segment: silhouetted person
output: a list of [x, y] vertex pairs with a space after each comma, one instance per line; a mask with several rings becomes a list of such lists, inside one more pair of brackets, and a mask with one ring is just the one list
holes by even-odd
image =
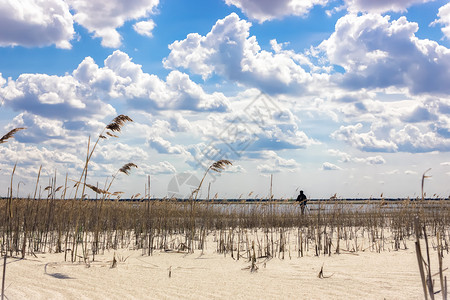
[[306, 195], [304, 194], [302, 190], [301, 190], [299, 195], [298, 196], [296, 201], [300, 203], [301, 210], [301, 214], [303, 215], [306, 207], [307, 199]]

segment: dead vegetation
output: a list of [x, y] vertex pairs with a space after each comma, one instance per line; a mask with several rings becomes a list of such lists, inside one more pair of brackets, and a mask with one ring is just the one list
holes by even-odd
[[[302, 214], [299, 205], [292, 201], [274, 201], [271, 195], [269, 201], [232, 203], [217, 203], [213, 201], [196, 199], [208, 171], [221, 173], [231, 162], [222, 160], [212, 163], [205, 173], [198, 188], [193, 191], [190, 200], [184, 202], [171, 199], [157, 200], [150, 199], [150, 181], [144, 197], [137, 202], [118, 201], [121, 192], [110, 192], [113, 183], [120, 172], [127, 175], [137, 164], [129, 163], [121, 167], [104, 188], [88, 183], [88, 167], [98, 142], [116, 134], [126, 122], [132, 122], [131, 118], [121, 114], [105, 127], [94, 144], [88, 142], [85, 163], [80, 179], [75, 181], [73, 197], [66, 198], [66, 193], [69, 188], [67, 175], [63, 185], [58, 185], [56, 174], [45, 189], [47, 198], [37, 197], [41, 169], [38, 173], [34, 197], [24, 198], [13, 197], [13, 185], [15, 166], [12, 172], [9, 197], [0, 199], [0, 210], [5, 215], [0, 220], [1, 255], [23, 257], [40, 253], [64, 252], [66, 260], [75, 261], [80, 258], [86, 263], [95, 260], [95, 255], [106, 251], [126, 248], [141, 250], [143, 255], [152, 255], [155, 250], [189, 253], [203, 250], [207, 247], [215, 247], [217, 253], [238, 260], [247, 260], [250, 264], [248, 268], [251, 272], [257, 272], [260, 264], [274, 258], [284, 259], [309, 255], [328, 256], [346, 253], [355, 254], [362, 251], [401, 251], [407, 248], [407, 241], [426, 238], [427, 254], [429, 258], [429, 244], [436, 249], [440, 258], [449, 251], [450, 207], [447, 200], [426, 201], [422, 199], [400, 201], [389, 203], [369, 200], [365, 203], [355, 203], [334, 198], [327, 201], [310, 202], [308, 213]], [[416, 246], [425, 293], [433, 294], [432, 277], [428, 261], [423, 269], [420, 247]], [[86, 187], [101, 197], [96, 201], [84, 200]], [[442, 276], [445, 269], [440, 265], [439, 281], [442, 291], [446, 292], [446, 278]], [[22, 128], [16, 128], [1, 138], [2, 144]], [[206, 237], [213, 235], [215, 245], [206, 245]], [[327, 278], [333, 275], [324, 276], [322, 267], [318, 278]], [[117, 259], [115, 255], [111, 268], [117, 267]], [[76, 196], [81, 186], [82, 190], [81, 199]]]

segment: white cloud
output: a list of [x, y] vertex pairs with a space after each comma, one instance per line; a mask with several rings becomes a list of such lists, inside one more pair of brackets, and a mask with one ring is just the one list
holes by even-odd
[[408, 112], [406, 112], [403, 118], [404, 122], [414, 123], [428, 121], [432, 121], [437, 120], [438, 116], [433, 113], [431, 113], [429, 109], [427, 107], [421, 106], [416, 106], [412, 111]]
[[277, 1], [267, 0], [225, 0], [227, 5], [234, 5], [243, 11], [247, 16], [260, 22], [269, 21], [275, 19], [279, 19], [289, 15], [302, 16], [306, 16], [315, 5], [325, 5], [329, 0], [281, 0]]
[[442, 29], [441, 29], [444, 35], [449, 39], [450, 39], [450, 3], [447, 3], [447, 4], [439, 8], [439, 11], [437, 15], [438, 17], [435, 21], [430, 24], [432, 25], [439, 24], [443, 25]]
[[25, 0], [21, 1], [13, 0], [0, 1], [0, 46], [14, 46], [19, 45], [27, 47], [41, 47], [55, 44], [57, 48], [71, 49], [70, 39], [71, 41], [74, 34], [73, 19], [68, 6], [64, 0]]
[[340, 162], [349, 162], [353, 161], [354, 158], [349, 154], [345, 152], [339, 150], [333, 149], [329, 149], [328, 152], [329, 153], [334, 156], [336, 156], [340, 158]]
[[376, 124], [372, 124], [371, 130], [363, 133], [358, 132], [363, 128], [363, 124], [359, 123], [355, 125], [342, 126], [337, 130], [331, 134], [331, 137], [337, 140], [345, 141], [354, 147], [363, 151], [372, 152], [409, 152], [414, 153], [419, 152], [446, 151], [450, 151], [450, 140], [423, 126], [415, 126], [411, 124], [404, 125], [399, 129], [391, 128], [386, 134], [380, 128], [376, 128]]
[[224, 173], [247, 173], [247, 170], [245, 168], [238, 164], [233, 164], [232, 166], [228, 166], [224, 171]]
[[115, 139], [107, 143], [103, 142], [98, 145], [94, 155], [93, 160], [98, 163], [114, 163], [115, 165], [120, 164], [119, 168], [124, 164], [130, 162], [135, 162], [139, 165], [141, 161], [146, 161], [150, 158], [148, 152], [140, 147], [135, 145], [131, 145], [121, 142], [120, 143], [121, 139], [117, 140]]
[[153, 20], [149, 20], [145, 21], [137, 22], [137, 23], [133, 25], [133, 29], [139, 34], [144, 36], [151, 37], [153, 36], [152, 32], [155, 26], [155, 24]]
[[0, 73], [0, 87], [3, 87], [7, 82], [3, 77], [1, 71]]
[[417, 172], [415, 171], [410, 170], [406, 170], [404, 173], [407, 175], [417, 175]]
[[144, 174], [156, 175], [161, 174], [172, 174], [176, 173], [176, 169], [170, 162], [166, 161], [162, 161], [155, 164], [141, 164], [140, 169], [141, 173]]
[[380, 155], [367, 157], [365, 158], [358, 157], [354, 157], [349, 154], [339, 150], [333, 149], [328, 150], [328, 151], [331, 155], [336, 156], [340, 158], [340, 162], [346, 163], [348, 162], [365, 163], [371, 165], [379, 165], [384, 164], [386, 163], [385, 159], [381, 156]]
[[75, 11], [74, 20], [79, 24], [87, 29], [97, 37], [102, 39], [101, 46], [116, 48], [120, 46], [122, 37], [117, 31], [126, 21], [139, 19], [145, 17], [154, 12], [155, 8], [159, 4], [159, 0], [132, 0], [128, 1], [116, 0], [99, 0], [95, 1], [85, 0], [66, 0]]
[[173, 146], [170, 142], [166, 140], [161, 137], [150, 137], [148, 142], [151, 147], [155, 149], [160, 153], [165, 154], [186, 154], [187, 152], [183, 147], [179, 145]]
[[150, 138], [152, 137], [159, 136], [174, 136], [174, 134], [170, 127], [170, 123], [168, 121], [158, 118], [150, 125], [152, 126], [146, 125], [142, 125], [146, 127], [145, 133], [146, 131], [146, 136]]
[[[105, 60], [105, 67], [99, 67], [91, 57], [84, 59], [73, 73], [62, 76], [51, 76], [44, 74], [22, 74], [15, 80], [10, 78], [6, 80], [0, 75], [0, 101], [7, 107], [21, 114], [10, 125], [33, 127], [22, 138], [29, 142], [48, 140], [52, 143], [67, 140], [67, 136], [76, 136], [86, 132], [99, 131], [105, 125], [98, 122], [116, 115], [114, 107], [107, 103], [113, 99], [118, 99], [129, 105], [138, 111], [151, 113], [157, 111], [170, 110], [216, 112], [227, 112], [229, 104], [228, 99], [220, 92], [207, 93], [198, 85], [191, 80], [188, 75], [177, 71], [170, 72], [165, 81], [152, 74], [144, 73], [140, 65], [134, 64], [129, 56], [121, 51], [116, 51]], [[165, 126], [176, 131], [186, 131], [192, 128], [189, 122], [179, 114], [170, 114], [170, 123], [166, 122]]]
[[450, 128], [450, 119], [448, 115], [448, 99], [444, 97], [433, 97], [422, 95], [413, 96], [399, 95], [397, 99], [381, 94], [373, 100], [360, 100], [359, 102], [335, 103], [339, 106], [330, 106], [325, 109], [336, 110], [340, 112], [340, 116], [344, 116], [344, 122], [355, 124], [349, 126], [345, 125], [331, 135], [332, 138], [345, 141], [360, 150], [372, 152], [409, 152], [414, 153], [418, 152], [445, 151], [449, 148]]
[[[261, 50], [255, 36], [249, 36], [250, 23], [244, 20], [240, 20], [237, 14], [233, 13], [223, 19], [217, 21], [209, 33], [204, 36], [191, 32], [186, 39], [172, 43], [169, 47], [171, 51], [168, 57], [164, 59], [164, 67], [169, 68], [184, 68], [196, 74], [200, 74], [205, 80], [213, 74], [217, 74], [233, 81], [255, 87], [268, 93], [299, 92], [307, 89], [308, 84], [312, 84], [313, 78], [302, 66], [313, 66], [305, 56], [292, 51], [282, 50], [280, 44], [273, 43], [274, 52]], [[328, 75], [322, 74], [314, 74], [314, 83], [319, 84], [324, 83]]]
[[13, 119], [7, 128], [11, 129], [19, 127], [23, 127], [28, 128], [19, 135], [15, 139], [20, 142], [30, 142], [37, 143], [45, 141], [49, 139], [63, 139], [67, 135], [67, 131], [63, 127], [63, 122], [59, 120], [54, 120], [48, 119], [44, 117], [31, 114], [26, 112], [20, 114]]
[[8, 83], [4, 87], [0, 87], [0, 97], [4, 102], [6, 106], [18, 111], [23, 111], [51, 119], [68, 120], [76, 120], [92, 118], [92, 117], [101, 118], [107, 117], [115, 114], [115, 109], [110, 105], [103, 102], [96, 97], [93, 97], [85, 87], [73, 77], [69, 75], [61, 76], [51, 76], [44, 74], [22, 74], [16, 80], [8, 79]]
[[425, 132], [418, 127], [410, 124], [407, 124], [403, 129], [396, 131], [391, 131], [391, 139], [398, 145], [399, 151], [412, 152], [428, 152], [437, 150], [442, 151], [450, 151], [450, 139], [437, 135], [436, 133], [428, 130]]
[[340, 129], [332, 133], [331, 137], [338, 140], [342, 140], [347, 142], [353, 146], [361, 150], [371, 152], [375, 151], [386, 152], [392, 152], [398, 149], [397, 145], [391, 141], [381, 140], [383, 139], [378, 139], [373, 131], [370, 131], [366, 133], [358, 133], [363, 127], [362, 123], [355, 124], [357, 125], [340, 126]]
[[315, 144], [320, 144], [320, 142], [310, 137], [298, 127], [299, 120], [294, 114], [275, 98], [270, 97], [255, 90], [247, 90], [229, 98], [230, 104], [230, 110], [224, 113], [212, 113], [206, 118], [192, 122], [189, 132], [195, 132], [199, 137], [203, 137], [216, 148], [223, 152], [229, 151], [237, 155], [242, 152], [268, 150], [277, 151], [287, 149], [295, 149], [306, 148]]
[[370, 164], [375, 165], [385, 164], [386, 163], [385, 159], [381, 156], [377, 155], [378, 156], [370, 157], [366, 158], [365, 161]]
[[212, 94], [208, 94], [203, 90], [201, 86], [192, 81], [187, 74], [177, 71], [171, 71], [166, 79], [167, 89], [175, 92], [176, 94], [172, 99], [173, 104], [170, 104], [171, 107], [182, 109], [191, 110], [214, 111], [227, 111], [229, 104], [227, 99], [221, 92], [213, 92]]
[[415, 4], [423, 3], [428, 2], [433, 0], [375, 0], [377, 1], [369, 0], [345, 0], [349, 11], [356, 12], [364, 12], [381, 13], [389, 11], [398, 12], [403, 12], [407, 10], [407, 8]]
[[322, 165], [322, 166], [321, 170], [326, 171], [336, 170], [340, 170], [343, 169], [338, 166], [334, 164], [328, 162], [324, 162]]
[[359, 16], [355, 14], [349, 14], [338, 20], [334, 32], [329, 39], [322, 42], [319, 48], [325, 51], [331, 63], [342, 66], [345, 70], [345, 74], [335, 74], [334, 78], [338, 84], [352, 90], [383, 88], [395, 87], [408, 89], [410, 93], [417, 94], [425, 93], [446, 94], [450, 93], [450, 85], [446, 84], [450, 81], [450, 50], [434, 41], [416, 38], [415, 33], [418, 29], [417, 23], [407, 21], [406, 17], [402, 16], [397, 20], [390, 21], [390, 17], [373, 14], [364, 14]]
[[[0, 154], [3, 159], [2, 160], [6, 162], [12, 162], [12, 165], [17, 162], [18, 166], [17, 170], [17, 174], [21, 176], [25, 176], [32, 180], [36, 181], [36, 176], [40, 165], [43, 164], [43, 169], [51, 173], [58, 169], [63, 169], [69, 171], [74, 171], [78, 168], [83, 166], [83, 161], [74, 153], [68, 149], [68, 151], [53, 151], [46, 147], [39, 147], [35, 145], [29, 145], [17, 142], [18, 141], [11, 140], [8, 144], [8, 146], [0, 147]], [[4, 170], [6, 166], [5, 166], [0, 169]], [[9, 165], [8, 169], [13, 166]], [[45, 174], [44, 170], [41, 174]]]
[[226, 111], [228, 108], [228, 100], [222, 93], [216, 92], [209, 94], [205, 92], [202, 88], [190, 79], [188, 75], [177, 71], [170, 72], [165, 81], [152, 74], [144, 73], [141, 66], [132, 62], [130, 57], [126, 53], [116, 50], [104, 61], [105, 67], [101, 68], [89, 57], [85, 59], [73, 73], [75, 78], [87, 85], [90, 91], [100, 96], [105, 94], [112, 98], [119, 98], [126, 99], [130, 105], [139, 110], [170, 109], [179, 109], [201, 111]]
[[301, 166], [293, 159], [285, 159], [279, 156], [273, 151], [261, 151], [261, 159], [266, 163], [259, 164], [256, 169], [262, 173], [275, 173], [287, 171], [290, 172], [295, 172]]
[[171, 113], [169, 118], [170, 120], [170, 127], [172, 131], [181, 132], [191, 131], [192, 127], [189, 121], [183, 117], [180, 113]]

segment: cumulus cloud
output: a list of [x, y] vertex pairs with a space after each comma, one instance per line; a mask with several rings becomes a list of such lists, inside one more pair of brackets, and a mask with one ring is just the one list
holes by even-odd
[[266, 0], [225, 0], [226, 5], [234, 5], [240, 9], [248, 16], [253, 19], [257, 20], [261, 23], [265, 21], [269, 21], [273, 19], [279, 19], [289, 15], [302, 16], [306, 16], [315, 5], [325, 5], [329, 0], [309, 0], [305, 1], [287, 0], [276, 1]]
[[366, 161], [368, 164], [377, 165], [384, 164], [386, 163], [385, 159], [381, 156], [377, 155], [378, 156], [368, 157], [362, 160]]
[[110, 105], [89, 94], [89, 90], [73, 77], [69, 75], [61, 76], [51, 76], [44, 74], [22, 74], [16, 80], [8, 79], [8, 83], [0, 88], [0, 99], [4, 100], [5, 105], [17, 111], [23, 111], [50, 119], [68, 120], [72, 120], [92, 118], [103, 118], [115, 114], [115, 109]]
[[[68, 171], [73, 171], [83, 167], [83, 160], [81, 159], [75, 154], [70, 151], [54, 151], [46, 147], [39, 147], [35, 145], [28, 145], [14, 141], [10, 141], [7, 146], [0, 147], [0, 154], [4, 161], [13, 162], [12, 165], [17, 162], [18, 166], [17, 171], [20, 175], [28, 177], [35, 180], [39, 166], [45, 162], [43, 168], [51, 173], [55, 170], [63, 168]], [[4, 170], [6, 166], [8, 169], [13, 166], [9, 165], [9, 166], [4, 165], [0, 169]], [[26, 165], [26, 169], [22, 167]]]
[[[74, 21], [84, 27], [96, 37], [101, 38], [101, 46], [116, 48], [120, 46], [122, 37], [117, 30], [127, 21], [144, 18], [155, 12], [160, 0], [135, 0], [124, 2], [119, 0], [107, 1], [69, 0], [36, 0], [16, 1], [9, 0], [0, 2], [0, 46], [12, 46], [19, 45], [29, 47], [56, 45], [56, 47], [69, 49], [72, 47], [70, 42], [75, 34], [73, 26]], [[151, 37], [155, 23], [151, 20], [137, 22], [133, 27], [139, 34]]]
[[[169, 46], [171, 51], [168, 57], [164, 59], [164, 67], [169, 68], [184, 68], [195, 74], [200, 74], [205, 80], [214, 74], [222, 76], [229, 80], [255, 87], [268, 93], [297, 92], [307, 90], [306, 86], [312, 82], [312, 75], [302, 67], [314, 67], [304, 55], [281, 49], [281, 44], [273, 43], [274, 52], [261, 50], [255, 36], [250, 36], [249, 31], [251, 23], [240, 19], [237, 14], [233, 13], [223, 19], [217, 21], [209, 33], [204, 36], [191, 32], [184, 40], [176, 41]], [[327, 75], [321, 74], [315, 74], [315, 82], [322, 82]]]
[[342, 66], [345, 70], [345, 74], [335, 74], [336, 82], [352, 90], [395, 87], [408, 89], [410, 93], [417, 94], [427, 93], [440, 94], [448, 94], [450, 90], [448, 83], [450, 79], [450, 49], [440, 45], [434, 41], [416, 38], [415, 33], [418, 29], [418, 24], [409, 21], [403, 16], [396, 20], [390, 21], [390, 17], [376, 14], [365, 14], [361, 15], [349, 14], [338, 20], [335, 27], [335, 31], [328, 40], [323, 41], [318, 48], [325, 51], [330, 62]]
[[105, 67], [101, 68], [89, 57], [84, 60], [73, 73], [74, 77], [84, 84], [88, 85], [89, 89], [99, 95], [105, 94], [112, 98], [126, 98], [130, 105], [138, 109], [146, 110], [163, 109], [180, 109], [200, 111], [226, 111], [228, 106], [228, 100], [222, 93], [214, 92], [211, 94], [206, 93], [202, 88], [190, 79], [188, 75], [175, 70], [169, 73], [165, 81], [161, 80], [158, 76], [152, 74], [144, 73], [141, 66], [132, 62], [131, 58], [124, 52], [116, 50], [104, 61]]
[[336, 156], [340, 158], [339, 160], [342, 162], [351, 162], [353, 159], [353, 157], [349, 154], [345, 152], [339, 150], [333, 149], [329, 149], [328, 152], [329, 153], [334, 156]]
[[247, 170], [243, 167], [241, 165], [235, 164], [234, 165], [227, 167], [224, 171], [224, 173], [247, 173]]
[[163, 161], [158, 163], [149, 165], [150, 164], [141, 164], [140, 168], [143, 174], [149, 174], [153, 175], [164, 174], [172, 174], [176, 173], [176, 169], [170, 162], [166, 161]]
[[407, 8], [415, 4], [423, 3], [428, 2], [433, 0], [379, 0], [375, 1], [371, 0], [345, 0], [347, 6], [349, 11], [354, 12], [364, 12], [381, 13], [389, 11], [398, 12], [403, 12], [407, 10]]
[[[342, 103], [335, 107], [327, 108], [338, 110], [345, 121], [354, 124], [349, 126], [345, 125], [333, 133], [332, 137], [339, 140], [343, 140], [363, 151], [376, 152], [427, 152], [446, 149], [450, 135], [450, 119], [447, 112], [448, 99], [444, 97], [416, 96], [407, 96], [399, 95], [398, 100], [391, 99], [387, 96], [388, 100], [382, 99], [386, 96], [381, 96], [381, 100], [360, 100], [360, 102]], [[363, 130], [364, 127], [370, 129]]]
[[398, 149], [397, 145], [391, 141], [387, 141], [382, 139], [378, 139], [373, 131], [362, 133], [358, 132], [364, 127], [361, 123], [355, 124], [357, 125], [340, 126], [339, 130], [337, 130], [331, 134], [331, 137], [337, 140], [342, 140], [347, 142], [353, 146], [359, 149], [364, 151], [375, 152], [392, 152]]
[[403, 120], [406, 122], [414, 123], [428, 121], [432, 121], [437, 120], [438, 116], [432, 113], [426, 107], [420, 106], [416, 106], [411, 112], [404, 116]]
[[[146, 17], [153, 12], [159, 3], [159, 0], [133, 0], [129, 1], [113, 0], [90, 1], [88, 0], [66, 0], [75, 12], [73, 17], [76, 22], [87, 29], [97, 37], [102, 38], [101, 42], [102, 46], [116, 48], [120, 46], [122, 37], [117, 30], [127, 21]], [[142, 29], [141, 23], [140, 27]]]
[[[7, 107], [20, 113], [13, 123], [18, 126], [34, 127], [23, 138], [27, 141], [49, 140], [53, 142], [65, 135], [77, 135], [77, 133], [97, 131], [105, 125], [98, 121], [115, 116], [116, 112], [113, 106], [107, 103], [113, 99], [119, 99], [130, 106], [137, 110], [151, 113], [156, 111], [175, 110], [214, 112], [227, 112], [229, 105], [228, 99], [220, 92], [207, 93], [201, 87], [191, 80], [188, 75], [177, 71], [170, 72], [165, 81], [152, 74], [144, 73], [140, 65], [133, 63], [128, 55], [120, 51], [116, 51], [104, 61], [104, 67], [98, 66], [91, 57], [86, 57], [72, 73], [61, 76], [51, 76], [44, 74], [22, 74], [15, 80], [10, 78], [6, 80], [0, 75], [0, 101]], [[191, 129], [189, 122], [179, 114], [170, 114], [170, 122], [166, 122], [165, 126], [176, 131], [186, 131]]]
[[27, 143], [37, 143], [45, 141], [51, 139], [62, 139], [66, 136], [67, 132], [63, 127], [63, 122], [60, 120], [54, 120], [50, 119], [40, 116], [34, 115], [26, 112], [20, 114], [14, 118], [7, 128], [13, 128], [24, 127], [28, 129], [24, 131], [23, 130], [22, 134], [16, 136], [16, 140], [20, 142]]
[[450, 139], [446, 138], [440, 136], [434, 132], [430, 131], [425, 131], [416, 126], [411, 124], [407, 124], [404, 128], [396, 131], [394, 130], [390, 133], [392, 140], [396, 142], [400, 151], [411, 152], [428, 152], [437, 150], [444, 151], [450, 151]]
[[363, 151], [372, 152], [409, 152], [413, 153], [420, 152], [429, 152], [438, 150], [443, 151], [450, 151], [450, 139], [441, 136], [437, 133], [421, 126], [415, 126], [411, 124], [406, 124], [399, 129], [391, 128], [388, 133], [383, 136], [373, 128], [366, 132], [359, 132], [364, 126], [360, 123], [354, 125], [342, 126], [337, 130], [331, 134], [331, 137], [337, 140], [345, 141], [354, 147]]
[[439, 8], [439, 11], [437, 15], [438, 17], [431, 25], [439, 24], [443, 25], [442, 29], [441, 29], [444, 35], [449, 39], [450, 39], [450, 3], [447, 3], [447, 4]]
[[[234, 5], [250, 18], [256, 20], [261, 23], [275, 19], [279, 19], [291, 15], [303, 17], [307, 16], [314, 6], [325, 6], [333, 1], [326, 0], [308, 0], [304, 1], [288, 0], [277, 1], [243, 0], [225, 0], [226, 5]], [[404, 12], [411, 6], [432, 1], [433, 0], [379, 0], [375, 1], [371, 0], [344, 0], [344, 5], [334, 7], [326, 12], [330, 15], [344, 9], [354, 13], [360, 12], [381, 13], [390, 11], [395, 12]]]
[[259, 164], [256, 169], [262, 173], [276, 173], [285, 171], [292, 172], [296, 171], [300, 166], [294, 159], [285, 159], [279, 156], [273, 151], [262, 151], [260, 154], [265, 163]]
[[140, 147], [135, 145], [131, 145], [124, 143], [119, 140], [115, 140], [108, 143], [100, 143], [97, 147], [96, 151], [93, 157], [93, 160], [98, 163], [114, 163], [116, 169], [117, 168], [117, 164], [121, 164], [118, 167], [121, 167], [122, 165], [131, 161], [140, 164], [141, 161], [147, 161], [149, 158], [149, 153]]
[[149, 145], [160, 153], [165, 154], [185, 154], [186, 152], [183, 147], [178, 145], [174, 146], [168, 141], [164, 139], [161, 137], [150, 137], [149, 141]]
[[340, 170], [343, 169], [338, 166], [329, 162], [324, 162], [322, 165], [321, 170], [326, 171], [336, 170]]
[[450, 117], [447, 115], [440, 115], [438, 121], [431, 125], [431, 128], [441, 137], [449, 139], [450, 137]]
[[179, 113], [172, 113], [169, 118], [170, 125], [170, 129], [173, 131], [178, 132], [183, 132], [190, 131], [192, 128], [190, 122]]
[[380, 155], [367, 157], [366, 158], [358, 157], [354, 157], [347, 153], [339, 150], [333, 149], [328, 150], [328, 151], [331, 155], [339, 157], [339, 161], [345, 163], [349, 162], [364, 163], [371, 165], [379, 165], [384, 164], [386, 163], [385, 159], [381, 156]]
[[[189, 150], [197, 160], [205, 160], [201, 155], [207, 156], [206, 160], [226, 155], [231, 159], [237, 159], [242, 156], [246, 156], [250, 152], [258, 152], [262, 150], [270, 150], [277, 151], [287, 149], [302, 149], [320, 142], [308, 136], [298, 125], [299, 121], [295, 115], [280, 103], [276, 104], [276, 99], [271, 99], [258, 91], [247, 91], [230, 98], [230, 110], [225, 113], [211, 113], [205, 118], [189, 122], [182, 119], [183, 127], [176, 130], [183, 132], [187, 131], [192, 135], [202, 139], [205, 143], [198, 149]], [[178, 126], [173, 126], [172, 119], [169, 126], [175, 130]]]
[[149, 20], [145, 21], [137, 22], [137, 23], [133, 25], [133, 29], [139, 34], [144, 36], [151, 37], [153, 36], [152, 32], [155, 26], [155, 24], [153, 20]]
[[23, 1], [7, 0], [0, 2], [0, 46], [14, 46], [18, 45], [28, 47], [41, 47], [55, 44], [57, 48], [71, 49], [70, 39], [71, 41], [74, 34], [73, 19], [68, 6], [64, 0], [29, 0]]

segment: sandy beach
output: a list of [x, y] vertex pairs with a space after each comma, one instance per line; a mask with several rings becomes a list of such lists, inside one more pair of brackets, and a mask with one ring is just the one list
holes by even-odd
[[[316, 256], [310, 251], [303, 257], [298, 257], [294, 248], [285, 253], [285, 258], [257, 258], [258, 271], [250, 272], [251, 263], [244, 255], [238, 260], [227, 255], [217, 253], [211, 237], [208, 237], [209, 243], [203, 254], [199, 249], [192, 254], [161, 251], [154, 251], [152, 256], [143, 255], [142, 250], [133, 250], [127, 249], [106, 251], [87, 264], [80, 262], [64, 262], [64, 253], [52, 254], [37, 254], [24, 259], [8, 258], [5, 295], [7, 299], [215, 299], [424, 299], [414, 244], [413, 240], [406, 242], [407, 248], [395, 251], [388, 247], [379, 253], [368, 249], [356, 252], [342, 251], [338, 254]], [[431, 248], [432, 270], [438, 271], [437, 252]], [[450, 266], [450, 257], [444, 253], [443, 267]], [[439, 290], [439, 276], [435, 275], [435, 291]], [[117, 265], [112, 269], [113, 256], [117, 261]], [[323, 266], [323, 278], [317, 277]], [[438, 300], [443, 296], [437, 293]]]

